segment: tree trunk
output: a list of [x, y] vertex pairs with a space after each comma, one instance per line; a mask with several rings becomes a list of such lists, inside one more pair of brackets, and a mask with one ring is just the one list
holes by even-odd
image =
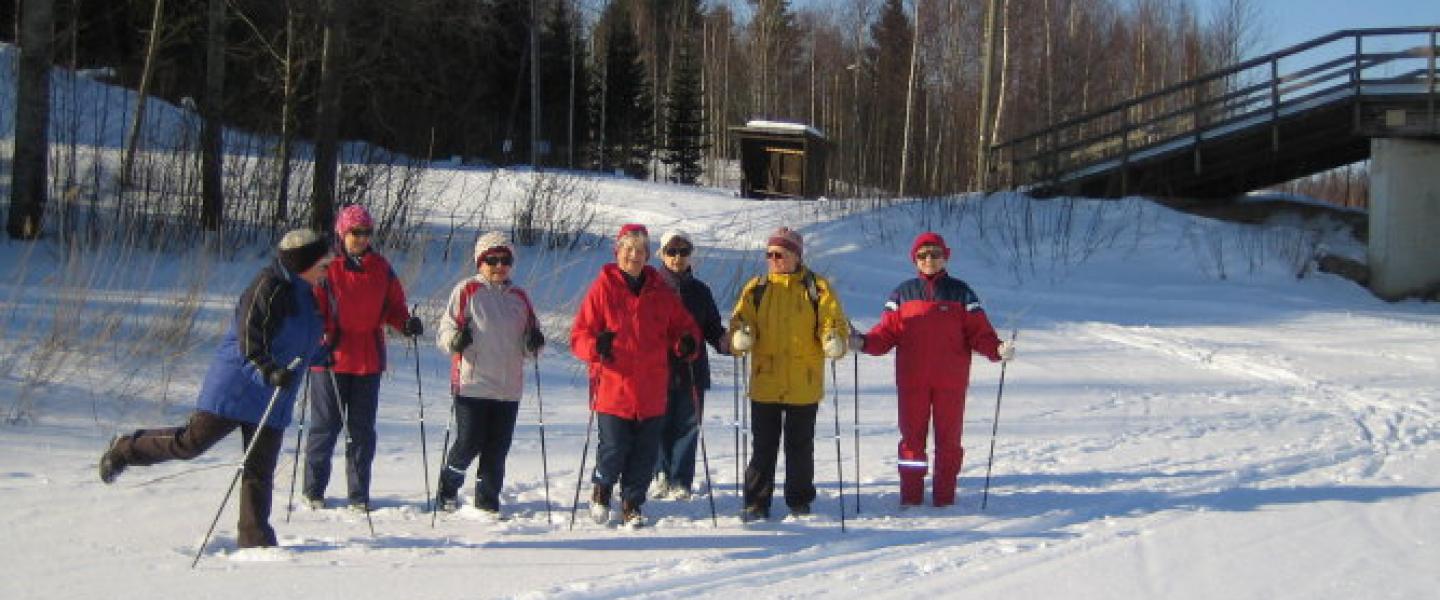
[[120, 183], [123, 189], [131, 185], [133, 173], [132, 172], [140, 134], [143, 128], [146, 106], [155, 59], [158, 49], [160, 32], [163, 24], [163, 11], [165, 0], [155, 0], [154, 8], [144, 64], [142, 69], [137, 96], [136, 107], [122, 162]]
[[317, 106], [313, 184], [311, 201], [312, 205], [311, 228], [321, 233], [330, 231], [334, 215], [338, 158], [338, 125], [340, 114], [340, 69], [343, 62], [342, 56], [345, 43], [346, 0], [329, 0], [326, 9], [321, 54], [320, 76]]
[[911, 136], [914, 106], [914, 98], [919, 50], [921, 5], [917, 2], [912, 38], [912, 43], [907, 86], [904, 125], [902, 136], [901, 162], [898, 180], [898, 196], [904, 197], [907, 191], [907, 181], [908, 177]]
[[215, 232], [219, 230], [223, 221], [223, 186], [222, 173], [223, 151], [223, 107], [226, 4], [225, 0], [209, 0], [205, 92], [202, 109], [201, 152], [202, 187], [201, 226], [205, 231]]
[[7, 233], [13, 239], [31, 240], [40, 236], [43, 210], [48, 193], [48, 132], [50, 101], [49, 72], [53, 41], [53, 0], [30, 0], [25, 3], [20, 19], [21, 27], [15, 121], [15, 134], [11, 189], [11, 207], [7, 224]]
[[295, 17], [293, 7], [287, 7], [286, 22], [286, 40], [284, 62], [282, 66], [283, 88], [281, 115], [281, 132], [277, 160], [277, 169], [276, 210], [274, 216], [274, 225], [279, 226], [288, 219], [288, 208], [290, 177], [290, 166], [294, 135], [293, 127], [296, 98], [294, 77]]

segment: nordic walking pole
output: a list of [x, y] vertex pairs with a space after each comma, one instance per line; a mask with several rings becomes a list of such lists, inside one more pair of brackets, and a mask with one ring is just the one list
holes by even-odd
[[831, 359], [832, 385], [832, 393], [834, 412], [834, 423], [838, 488], [839, 492], [839, 500], [840, 522], [843, 534], [846, 530], [845, 519], [843, 469], [841, 450], [841, 439], [839, 421], [839, 397], [837, 367], [838, 359]]
[[[448, 453], [451, 428], [455, 420], [455, 410], [454, 401], [452, 398], [452, 403], [449, 420], [448, 419], [442, 443], [442, 457], [441, 455], [442, 465], [441, 470], [448, 469]], [[432, 529], [435, 527], [436, 520], [439, 509], [439, 505], [434, 505], [431, 511], [432, 517], [431, 525]]]
[[575, 522], [586, 463], [588, 456], [588, 451], [591, 434], [595, 419], [594, 400], [595, 379], [591, 379], [589, 392], [590, 414], [587, 424], [585, 441], [582, 450], [582, 454], [572, 505], [568, 529], [573, 530]]
[[710, 474], [710, 469], [704, 435], [702, 407], [699, 401], [699, 395], [693, 362], [688, 363], [690, 375], [692, 403], [696, 417], [697, 434], [702, 456], [702, 464], [704, 468], [706, 485], [712, 517], [712, 526], [718, 529], [718, 519], [714, 495], [714, 489]]
[[301, 384], [304, 389], [299, 409], [300, 415], [297, 432], [295, 452], [292, 464], [292, 477], [290, 482], [289, 493], [287, 504], [286, 523], [290, 523], [293, 510], [293, 500], [300, 456], [300, 447], [302, 442], [305, 425], [306, 412], [308, 408], [309, 387], [308, 382], [308, 369]]
[[859, 395], [858, 391], [859, 379], [859, 370], [858, 363], [859, 353], [857, 350], [853, 355], [853, 375], [852, 386], [854, 403], [853, 410], [854, 424], [853, 428], [855, 481], [855, 514], [860, 515], [861, 509], [860, 448]]
[[[340, 398], [340, 392], [335, 374], [332, 366], [326, 368], [332, 385], [333, 397], [341, 415], [346, 444], [346, 458], [347, 472], [357, 467], [350, 461], [349, 450], [354, 443], [348, 418], [348, 409]], [[373, 521], [370, 514], [369, 500], [367, 497], [364, 510], [370, 532], [373, 538], [375, 535]]]
[[548, 457], [546, 447], [545, 425], [543, 413], [543, 399], [541, 392], [539, 362], [539, 354], [537, 350], [534, 363], [534, 370], [537, 406], [537, 416], [542, 456], [542, 478], [544, 483], [545, 503], [547, 518], [547, 525], [552, 523], [550, 492], [548, 473]]
[[[988, 460], [981, 509], [985, 509], [988, 503], [988, 491], [990, 484], [994, 452], [998, 428], [998, 421], [1006, 374], [1006, 369], [1009, 361], [1002, 361], [1001, 371], [998, 384], [996, 405]], [[1012, 329], [1011, 343], [1013, 344], [1018, 336], [1018, 329]]]
[[[259, 441], [266, 423], [283, 388], [275, 387], [259, 422], [256, 427], [254, 435], [249, 443], [218, 509], [200, 545], [192, 562], [191, 569], [196, 567], [219, 519], [236, 485], [244, 472], [245, 464], [252, 454]], [[292, 370], [302, 364], [302, 358], [298, 356], [286, 366], [286, 370]]]
[[742, 472], [740, 446], [741, 435], [740, 408], [740, 361], [739, 356], [732, 356], [733, 418], [734, 442], [735, 472], [735, 487], [737, 498], [741, 498]]
[[[419, 408], [419, 424], [422, 454], [422, 473], [424, 481], [426, 504], [427, 511], [433, 512], [432, 497], [429, 484], [430, 478], [428, 471], [428, 458], [424, 412], [423, 391], [418, 344], [418, 338], [411, 336], [412, 348], [415, 354], [415, 367], [417, 386], [417, 401]], [[417, 303], [412, 309], [410, 314], [414, 316], [419, 307]]]

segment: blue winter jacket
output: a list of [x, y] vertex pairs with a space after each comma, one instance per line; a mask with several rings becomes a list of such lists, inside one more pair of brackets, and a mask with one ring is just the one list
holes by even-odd
[[198, 409], [243, 422], [259, 425], [274, 390], [265, 380], [264, 373], [271, 368], [284, 367], [299, 357], [302, 363], [294, 369], [296, 376], [291, 384], [282, 390], [264, 426], [284, 429], [291, 422], [294, 400], [306, 368], [322, 355], [323, 324], [318, 314], [311, 285], [275, 261], [260, 272], [241, 296], [236, 306], [232, 326], [219, 346], [206, 374], [197, 403]]

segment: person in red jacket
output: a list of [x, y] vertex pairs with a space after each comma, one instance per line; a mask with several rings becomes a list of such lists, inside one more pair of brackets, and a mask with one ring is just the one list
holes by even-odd
[[376, 446], [375, 428], [380, 377], [386, 367], [385, 324], [411, 337], [423, 334], [422, 322], [408, 313], [404, 289], [388, 261], [371, 246], [375, 221], [361, 205], [343, 207], [336, 220], [337, 258], [329, 267], [325, 284], [315, 287], [316, 302], [324, 322], [331, 359], [329, 365], [313, 367], [310, 379], [312, 425], [307, 436], [303, 493], [307, 506], [322, 509], [331, 468], [331, 457], [340, 433], [348, 428], [346, 450], [348, 502], [351, 509], [369, 511], [371, 468]]
[[616, 240], [616, 262], [604, 265], [581, 303], [571, 330], [571, 352], [589, 365], [591, 404], [599, 432], [590, 509], [592, 518], [599, 524], [609, 523], [613, 485], [621, 484], [622, 522], [636, 527], [644, 523], [640, 508], [644, 503], [658, 455], [660, 437], [668, 402], [669, 358], [672, 354], [693, 360], [701, 334], [677, 293], [668, 286], [656, 269], [645, 264], [649, 257], [648, 232], [641, 224], [622, 225]]
[[999, 340], [977, 296], [966, 283], [949, 275], [945, 266], [951, 252], [942, 237], [930, 231], [916, 237], [909, 254], [920, 276], [901, 283], [888, 297], [880, 321], [867, 334], [853, 336], [850, 345], [872, 355], [882, 355], [896, 348], [896, 379], [901, 440], [897, 451], [902, 506], [922, 505], [928, 462], [926, 451], [927, 436], [933, 414], [936, 452], [932, 494], [935, 507], [952, 506], [964, 452], [960, 442], [972, 352], [982, 354], [992, 361], [1011, 360], [1014, 350], [1010, 343]]

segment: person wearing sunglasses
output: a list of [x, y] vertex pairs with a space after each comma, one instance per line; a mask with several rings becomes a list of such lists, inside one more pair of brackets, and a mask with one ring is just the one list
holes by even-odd
[[666, 409], [671, 355], [692, 361], [698, 350], [699, 330], [680, 298], [655, 268], [645, 264], [650, 256], [648, 231], [640, 224], [625, 224], [616, 235], [615, 262], [605, 264], [581, 302], [569, 335], [573, 355], [589, 365], [591, 410], [599, 431], [595, 463], [591, 476], [590, 514], [597, 524], [609, 523], [614, 485], [620, 484], [621, 518], [624, 525], [635, 528], [646, 523], [641, 512], [655, 468]]
[[945, 267], [952, 252], [941, 235], [928, 231], [915, 237], [909, 256], [919, 275], [898, 285], [885, 303], [879, 323], [864, 334], [854, 334], [850, 344], [859, 351], [878, 356], [896, 349], [896, 383], [898, 394], [898, 418], [901, 437], [897, 453], [902, 507], [923, 505], [924, 481], [930, 461], [926, 453], [927, 435], [932, 425], [936, 434], [932, 500], [937, 508], [953, 505], [964, 452], [960, 444], [972, 353], [978, 353], [993, 361], [1013, 359], [1013, 345], [998, 338], [976, 294], [965, 282], [951, 276]]
[[140, 430], [116, 437], [99, 461], [99, 478], [111, 485], [127, 467], [152, 465], [173, 460], [191, 460], [201, 455], [239, 428], [244, 447], [254, 449], [245, 455], [241, 476], [237, 544], [241, 548], [278, 546], [276, 535], [268, 520], [272, 506], [273, 482], [285, 428], [289, 425], [305, 366], [325, 354], [321, 344], [323, 328], [311, 289], [326, 276], [330, 255], [327, 241], [309, 229], [298, 229], [285, 233], [278, 246], [277, 258], [258, 273], [236, 302], [230, 326], [206, 371], [195, 409], [183, 426]]
[[[711, 386], [708, 352], [702, 343], [692, 363], [677, 356], [671, 355], [667, 408], [662, 429], [652, 497], [685, 500], [691, 498], [695, 467], [698, 431], [704, 404], [704, 392]], [[683, 304], [699, 328], [704, 340], [721, 353], [728, 353], [724, 326], [710, 288], [694, 275], [691, 258], [695, 248], [689, 234], [675, 228], [662, 234], [660, 243], [663, 268], [657, 271], [668, 285], [679, 293]]]
[[313, 367], [310, 378], [310, 427], [307, 433], [303, 490], [304, 503], [311, 508], [323, 508], [331, 470], [331, 458], [339, 436], [348, 428], [346, 449], [348, 505], [353, 510], [369, 512], [371, 471], [376, 445], [376, 420], [381, 375], [386, 368], [385, 324], [413, 339], [423, 333], [422, 321], [408, 312], [404, 289], [389, 262], [372, 245], [375, 223], [368, 211], [358, 204], [343, 207], [335, 220], [336, 259], [330, 264], [325, 284], [315, 287], [316, 301], [325, 324], [330, 357], [326, 364]]
[[517, 250], [506, 235], [495, 230], [478, 237], [473, 251], [477, 273], [460, 281], [453, 289], [438, 328], [436, 344], [452, 356], [451, 378], [456, 436], [440, 471], [436, 506], [441, 510], [451, 511], [459, 509], [458, 493], [470, 463], [478, 457], [473, 505], [483, 513], [498, 518], [506, 464], [524, 388], [524, 359], [537, 356], [546, 342], [528, 296], [512, 279]]
[[850, 329], [839, 299], [828, 281], [803, 264], [803, 236], [790, 228], [780, 227], [766, 241], [767, 274], [747, 281], [730, 316], [731, 348], [738, 354], [751, 354], [749, 393], [751, 404], [752, 456], [745, 474], [743, 520], [769, 519], [778, 455], [783, 438], [786, 472], [783, 497], [792, 515], [808, 515], [817, 493], [814, 484], [814, 431], [819, 403], [824, 395], [825, 359], [836, 360], [845, 354]]

